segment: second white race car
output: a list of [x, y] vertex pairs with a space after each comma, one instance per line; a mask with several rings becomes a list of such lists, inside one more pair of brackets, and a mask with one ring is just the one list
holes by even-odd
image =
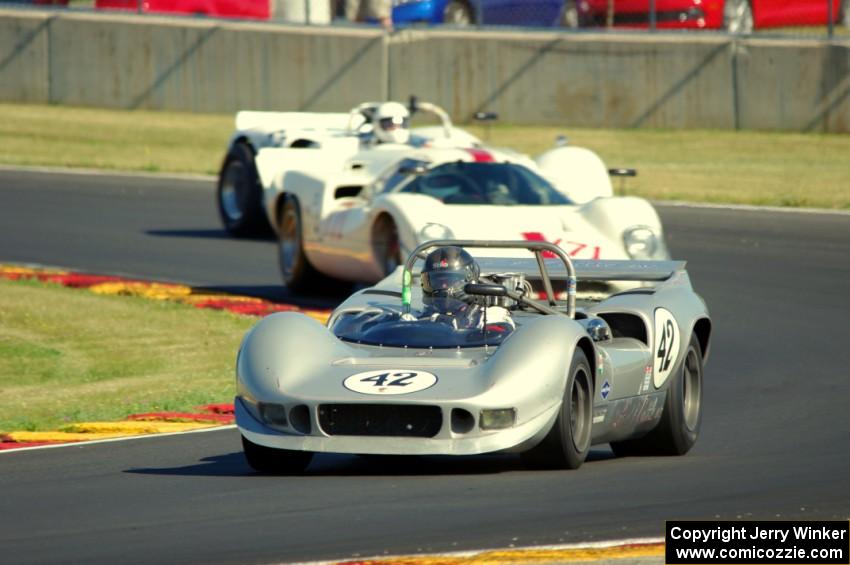
[[408, 143], [380, 143], [373, 134], [373, 115], [380, 104], [363, 104], [348, 114], [260, 113], [241, 112], [219, 180], [218, 203], [224, 226], [234, 235], [251, 231], [265, 218], [277, 234], [281, 272], [286, 285], [294, 290], [304, 289], [321, 276], [349, 281], [374, 283], [393, 271], [409, 252], [423, 242], [438, 239], [519, 239], [554, 242], [572, 257], [582, 259], [669, 259], [661, 223], [653, 207], [643, 198], [614, 196], [608, 170], [600, 158], [588, 149], [560, 145], [533, 159], [509, 150], [487, 148], [476, 138], [452, 125], [444, 111], [431, 104], [418, 104], [417, 110], [431, 110], [443, 121], [440, 127], [414, 128]]

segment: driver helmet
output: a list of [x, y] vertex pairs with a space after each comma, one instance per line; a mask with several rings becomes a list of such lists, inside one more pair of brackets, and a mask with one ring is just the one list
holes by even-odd
[[464, 291], [466, 283], [477, 281], [480, 273], [479, 266], [468, 252], [458, 246], [445, 246], [432, 251], [426, 258], [420, 276], [424, 303], [440, 310], [455, 310], [448, 306], [453, 302], [457, 305], [459, 301], [464, 302], [467, 297]]
[[410, 138], [409, 120], [410, 122], [410, 114], [407, 108], [399, 102], [384, 102], [378, 106], [373, 115], [373, 130], [375, 135], [380, 142], [387, 143], [406, 144]]

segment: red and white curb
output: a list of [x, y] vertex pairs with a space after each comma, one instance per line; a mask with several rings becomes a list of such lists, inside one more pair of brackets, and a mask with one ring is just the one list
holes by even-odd
[[[257, 298], [209, 291], [184, 285], [137, 280], [119, 276], [89, 274], [41, 267], [0, 264], [0, 279], [15, 280], [36, 280], [105, 295], [137, 296], [153, 300], [167, 300], [197, 307], [229, 311], [239, 315], [262, 316], [283, 311], [300, 311], [324, 323], [331, 312], [327, 309], [307, 309], [288, 304], [280, 304]], [[85, 422], [70, 424], [56, 431], [24, 431], [0, 432], [0, 451], [79, 442], [156, 434], [180, 433], [232, 425], [234, 420], [232, 403], [199, 406], [194, 412], [162, 412], [131, 415], [121, 422]]]
[[493, 549], [422, 555], [388, 555], [351, 559], [340, 561], [322, 561], [304, 562], [296, 565], [443, 565], [466, 564], [472, 565], [491, 564], [554, 564], [621, 559], [656, 558], [663, 564], [664, 550], [664, 538], [637, 538], [631, 539], [563, 545], [537, 546], [523, 548]]

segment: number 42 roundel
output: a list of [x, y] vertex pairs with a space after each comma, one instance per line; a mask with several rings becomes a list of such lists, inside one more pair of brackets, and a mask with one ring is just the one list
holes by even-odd
[[379, 395], [395, 395], [408, 394], [429, 388], [437, 382], [437, 378], [434, 374], [424, 371], [415, 371], [400, 369], [392, 369], [388, 370], [377, 370], [359, 373], [350, 376], [344, 380], [343, 385], [348, 389], [362, 394]]
[[654, 356], [654, 384], [657, 389], [662, 386], [674, 368], [680, 347], [680, 336], [677, 323], [671, 312], [663, 308], [656, 308], [654, 318], [654, 335], [655, 339]]

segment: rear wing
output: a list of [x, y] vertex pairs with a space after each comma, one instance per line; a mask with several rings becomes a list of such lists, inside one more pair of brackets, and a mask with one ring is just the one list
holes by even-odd
[[[533, 254], [533, 258], [499, 258], [487, 257], [478, 259], [481, 274], [520, 273], [529, 278], [541, 278], [550, 306], [556, 306], [552, 280], [565, 281], [567, 297], [566, 315], [575, 319], [577, 279], [593, 281], [665, 281], [684, 270], [685, 261], [602, 261], [572, 260], [563, 249], [549, 242], [535, 241], [436, 240], [419, 244], [406, 260], [402, 276], [402, 308], [405, 313], [410, 313], [412, 275], [415, 262], [426, 257], [428, 252], [438, 247], [453, 246], [468, 248], [478, 248], [525, 249]], [[540, 311], [556, 312], [541, 306]], [[547, 260], [547, 256], [556, 258]]]
[[[347, 113], [305, 112], [274, 112], [252, 111], [241, 111], [236, 114], [235, 124], [237, 131], [257, 130], [270, 133], [276, 131], [292, 129], [301, 130], [334, 130], [347, 131], [351, 126], [351, 115]], [[353, 125], [360, 126], [363, 118]]]
[[[621, 281], [648, 282], [661, 282], [671, 279], [677, 272], [685, 270], [686, 261], [675, 261], [671, 260], [657, 261], [617, 260], [572, 260], [577, 278], [582, 281], [606, 282]], [[528, 278], [539, 278], [540, 272], [537, 262], [534, 257], [522, 258], [487, 257], [475, 257], [483, 274], [493, 274], [510, 272], [523, 274]], [[557, 279], [567, 278], [568, 274], [563, 263], [555, 259], [544, 259], [550, 277]]]

